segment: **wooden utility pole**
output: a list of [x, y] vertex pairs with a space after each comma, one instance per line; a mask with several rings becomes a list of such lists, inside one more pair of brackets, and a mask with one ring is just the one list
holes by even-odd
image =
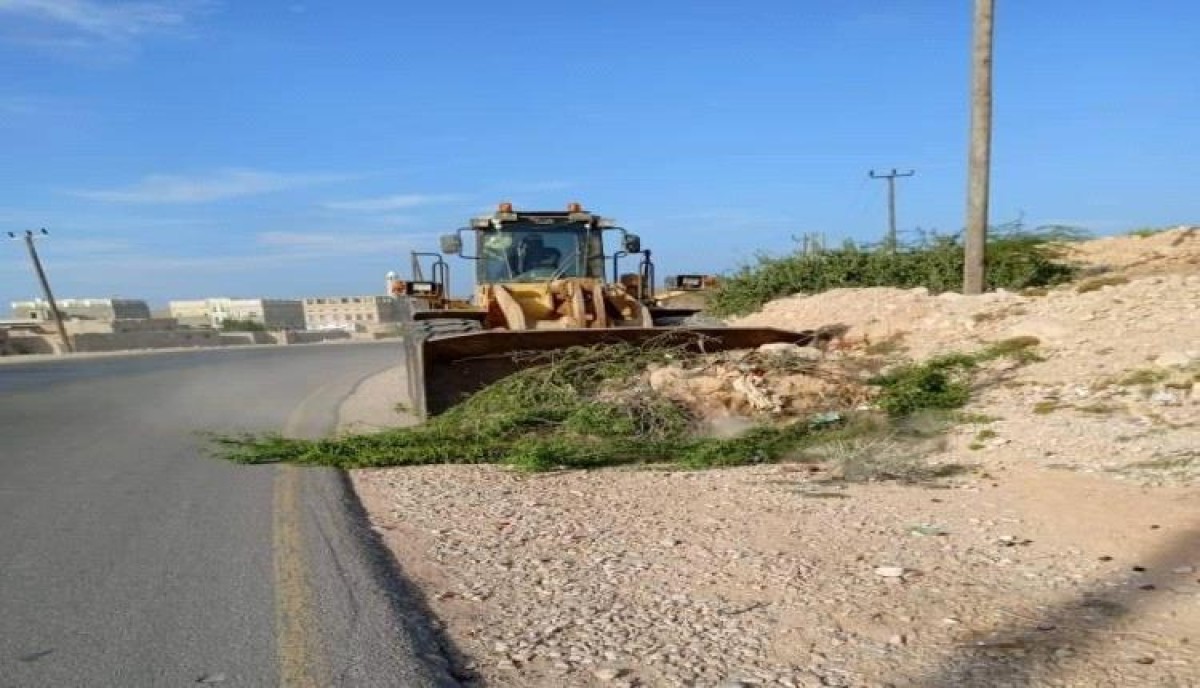
[[993, 18], [994, 0], [975, 0], [972, 67], [971, 114], [966, 236], [964, 242], [964, 277], [963, 290], [965, 294], [980, 294], [984, 291], [989, 196], [992, 107]]
[[905, 173], [899, 173], [894, 167], [890, 173], [876, 174], [874, 170], [869, 171], [869, 177], [873, 179], [886, 179], [888, 183], [888, 215], [889, 219], [888, 232], [885, 240], [887, 249], [894, 252], [898, 245], [896, 221], [895, 179], [899, 177], [914, 177], [915, 171], [911, 170]]
[[[66, 332], [64, 323], [36, 249], [34, 241], [35, 235], [33, 231], [27, 229], [23, 235], [32, 263], [53, 317], [62, 343], [64, 352], [72, 352], [73, 348]], [[14, 239], [18, 238], [14, 232], [8, 232], [9, 236]], [[43, 228], [39, 231], [44, 235], [48, 234], [47, 230]]]

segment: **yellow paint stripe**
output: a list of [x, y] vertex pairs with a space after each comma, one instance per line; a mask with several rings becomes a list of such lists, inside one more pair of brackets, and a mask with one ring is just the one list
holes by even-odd
[[[315, 622], [315, 596], [309, 581], [301, 521], [302, 515], [300, 493], [302, 470], [294, 466], [286, 465], [278, 467], [274, 484], [273, 525], [276, 616], [276, 631], [281, 688], [320, 688], [328, 684], [323, 653]], [[295, 436], [302, 425], [307, 408], [326, 388], [322, 386], [302, 400], [289, 416], [283, 430], [285, 436]]]

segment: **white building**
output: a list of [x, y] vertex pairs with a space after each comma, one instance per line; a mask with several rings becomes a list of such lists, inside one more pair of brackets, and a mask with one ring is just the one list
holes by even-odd
[[253, 299], [207, 298], [208, 299], [170, 301], [168, 306], [171, 317], [177, 318], [181, 324], [196, 326], [209, 326], [219, 329], [226, 320], [250, 321], [260, 324], [269, 329], [305, 330], [305, 317], [303, 304], [300, 300], [278, 299]]
[[304, 299], [303, 307], [308, 329], [313, 330], [344, 330], [348, 332], [378, 331], [383, 325], [400, 321], [398, 312], [395, 307], [395, 300], [389, 296], [366, 295], [368, 296], [342, 296], [312, 297]]
[[[56, 304], [63, 317], [90, 320], [109, 321], [131, 319], [147, 319], [152, 316], [146, 301], [138, 299], [92, 298], [67, 298], [56, 300]], [[36, 299], [29, 301], [11, 302], [12, 313], [14, 318], [48, 321], [52, 318], [49, 302], [42, 299]]]

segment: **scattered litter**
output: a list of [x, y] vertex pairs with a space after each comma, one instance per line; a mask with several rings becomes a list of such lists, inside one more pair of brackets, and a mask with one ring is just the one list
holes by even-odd
[[809, 426], [814, 428], [827, 426], [841, 422], [844, 419], [841, 413], [834, 411], [815, 414], [809, 418]]

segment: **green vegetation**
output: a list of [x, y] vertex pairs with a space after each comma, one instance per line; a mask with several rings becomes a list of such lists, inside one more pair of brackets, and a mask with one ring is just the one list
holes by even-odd
[[1122, 275], [1107, 275], [1089, 279], [1082, 282], [1075, 287], [1076, 292], [1081, 294], [1096, 291], [1106, 286], [1117, 286], [1129, 283], [1129, 278]]
[[1115, 413], [1122, 408], [1118, 406], [1098, 401], [1089, 404], [1076, 406], [1076, 410], [1085, 413], [1100, 415], [1105, 415]]
[[1131, 371], [1118, 380], [1116, 383], [1122, 386], [1129, 386], [1152, 385], [1167, 379], [1169, 375], [1166, 370], [1146, 369], [1140, 369]]
[[954, 414], [954, 420], [960, 423], [981, 424], [986, 424], [995, 422], [1001, 418], [984, 414], [969, 412], [958, 412]]
[[1032, 410], [1035, 415], [1047, 415], [1063, 407], [1063, 404], [1056, 400], [1045, 400], [1035, 403]]
[[964, 473], [966, 467], [956, 464], [931, 465], [924, 458], [928, 450], [927, 443], [893, 432], [846, 439], [835, 439], [814, 446], [806, 456], [832, 465], [838, 481], [851, 482], [895, 481], [915, 484], [926, 483]]
[[1168, 228], [1143, 227], [1129, 231], [1126, 235], [1142, 238], [1146, 238], [1158, 234], [1167, 230]]
[[252, 332], [267, 331], [265, 325], [254, 320], [226, 319], [221, 322], [221, 330], [233, 332]]
[[873, 379], [872, 383], [881, 386], [881, 393], [876, 402], [880, 409], [894, 417], [908, 416], [920, 410], [935, 409], [952, 409], [962, 407], [969, 399], [972, 374], [981, 364], [1003, 358], [1025, 363], [1040, 360], [1033, 348], [1040, 342], [1034, 337], [1017, 337], [997, 342], [974, 354], [953, 353], [935, 357], [922, 364], [906, 364]]
[[[934, 235], [893, 251], [886, 247], [872, 248], [849, 242], [839, 249], [810, 254], [801, 252], [781, 257], [760, 255], [755, 264], [744, 267], [723, 282], [710, 301], [711, 310], [718, 315], [742, 314], [755, 310], [769, 300], [797, 293], [816, 293], [841, 287], [927, 287], [932, 293], [961, 290], [963, 267], [963, 249], [960, 238]], [[1003, 288], [1013, 290], [1042, 287], [1070, 281], [1076, 274], [1076, 268], [1062, 261], [1062, 242], [1080, 239], [1083, 232], [1069, 228], [1053, 227], [1024, 232], [1018, 225], [995, 230], [988, 243], [987, 289]]]
[[[485, 388], [446, 413], [414, 427], [311, 441], [271, 436], [218, 436], [213, 438], [222, 457], [241, 463], [285, 462], [350, 468], [439, 463], [501, 463], [529, 470], [596, 467], [635, 463], [670, 463], [689, 468], [740, 465], [785, 460], [830, 460], [841, 466], [846, 479], [911, 479], [940, 476], [950, 469], [925, 467], [918, 459], [918, 444], [940, 435], [957, 420], [944, 411], [962, 406], [968, 399], [971, 372], [982, 363], [1001, 357], [1018, 357], [1037, 341], [1002, 342], [977, 353], [944, 356], [924, 364], [903, 366], [869, 382], [878, 388], [877, 404], [883, 412], [836, 409], [804, 419], [764, 423], [730, 439], [701, 436], [699, 419], [683, 406], [654, 392], [639, 379], [649, 364], [698, 365], [700, 357], [665, 341], [641, 347], [625, 344], [573, 348], [545, 356], [541, 362]], [[872, 458], [868, 448], [894, 447]]]
[[512, 375], [478, 392], [459, 405], [419, 426], [392, 430], [376, 434], [310, 441], [250, 436], [215, 438], [226, 458], [244, 463], [284, 462], [329, 465], [342, 468], [437, 463], [504, 463], [535, 471], [561, 467], [581, 468], [667, 460], [694, 467], [743, 464], [777, 460], [806, 440], [813, 431], [806, 423], [758, 427], [739, 437], [726, 440], [694, 436], [695, 420], [683, 407], [646, 389], [635, 389], [634, 379], [650, 364], [686, 360], [692, 356], [679, 347], [664, 344], [640, 347], [624, 344], [573, 348], [548, 357], [545, 362]]

